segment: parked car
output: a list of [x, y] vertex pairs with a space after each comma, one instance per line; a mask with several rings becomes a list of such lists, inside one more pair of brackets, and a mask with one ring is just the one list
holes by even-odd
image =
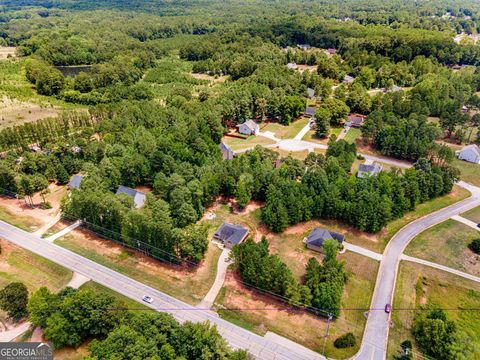
[[143, 301], [147, 303], [151, 304], [153, 303], [153, 299], [150, 296], [144, 295], [142, 298]]
[[478, 222], [477, 227], [480, 228], [480, 223], [479, 224]]
[[385, 311], [386, 313], [390, 313], [392, 308], [391, 309], [391, 304], [386, 304], [385, 307]]

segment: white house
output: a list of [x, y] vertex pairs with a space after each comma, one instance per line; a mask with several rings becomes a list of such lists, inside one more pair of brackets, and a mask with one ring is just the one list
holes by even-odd
[[241, 124], [239, 124], [237, 125], [239, 133], [247, 135], [257, 135], [260, 129], [259, 128], [258, 124], [257, 124], [252, 120], [248, 120]]
[[287, 66], [287, 68], [292, 70], [296, 70], [298, 67], [296, 63], [288, 63]]
[[480, 147], [477, 145], [473, 144], [471, 145], [466, 146], [461, 150], [459, 151], [458, 156], [459, 159], [462, 160], [478, 164], [480, 164]]

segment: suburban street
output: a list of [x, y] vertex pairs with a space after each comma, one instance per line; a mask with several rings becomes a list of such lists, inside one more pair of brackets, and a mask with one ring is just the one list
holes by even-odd
[[417, 235], [432, 226], [480, 205], [480, 189], [460, 181], [459, 185], [467, 189], [472, 192], [472, 196], [462, 201], [435, 212], [410, 223], [400, 230], [390, 241], [385, 249], [378, 273], [373, 297], [361, 347], [355, 358], [359, 360], [381, 360], [386, 359], [387, 344], [389, 332], [389, 314], [385, 313], [384, 308], [387, 303], [392, 303], [393, 299], [398, 268], [403, 252], [410, 241]]
[[155, 310], [170, 313], [179, 321], [203, 322], [207, 321], [216, 325], [219, 332], [229, 343], [232, 347], [247, 349], [251, 354], [260, 359], [296, 360], [325, 359], [321, 355], [300, 345], [274, 337], [266, 338], [255, 334], [220, 318], [212, 311], [201, 309], [183, 302], [121, 274], [54, 244], [6, 223], [0, 220], [0, 237], [12, 243], [50, 260], [113, 290], [127, 297], [140, 302], [143, 295], [150, 295], [154, 300], [151, 305], [144, 303]]

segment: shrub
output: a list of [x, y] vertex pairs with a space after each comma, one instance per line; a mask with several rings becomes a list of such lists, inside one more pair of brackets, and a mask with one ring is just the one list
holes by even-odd
[[468, 246], [469, 249], [477, 254], [480, 254], [480, 238], [473, 240]]
[[349, 332], [337, 338], [334, 342], [334, 346], [337, 348], [344, 348], [351, 347], [355, 346], [356, 342], [356, 339], [354, 335], [350, 332]]

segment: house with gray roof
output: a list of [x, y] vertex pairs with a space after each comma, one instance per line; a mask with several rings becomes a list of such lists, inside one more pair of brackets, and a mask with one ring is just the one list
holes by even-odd
[[136, 208], [141, 208], [144, 204], [146, 200], [146, 194], [142, 192], [132, 188], [120, 185], [117, 190], [116, 194], [125, 194], [131, 197], [133, 200]]
[[354, 82], [355, 78], [347, 74], [347, 75], [344, 76], [343, 81], [345, 83], [350, 84]]
[[297, 47], [302, 50], [308, 50], [312, 48], [313, 47], [309, 44], [298, 44]]
[[458, 153], [458, 158], [461, 160], [467, 161], [473, 163], [480, 164], [480, 148], [477, 144], [473, 144], [463, 147]]
[[241, 124], [238, 124], [237, 126], [239, 133], [247, 135], [256, 135], [259, 131], [259, 127], [257, 123], [252, 120], [248, 120]]
[[292, 70], [296, 70], [298, 67], [296, 63], [288, 63], [287, 66], [287, 68]]
[[349, 117], [348, 118], [344, 125], [346, 127], [350, 127], [359, 128], [363, 125], [365, 118], [365, 116], [360, 114], [351, 114], [347, 116]]
[[400, 86], [394, 85], [390, 88], [385, 89], [385, 92], [388, 93], [393, 93], [397, 92], [402, 91], [402, 88]]
[[214, 233], [213, 238], [223, 243], [226, 248], [231, 248], [235, 245], [240, 243], [245, 240], [248, 234], [248, 229], [241, 226], [227, 223], [223, 223], [218, 230]]
[[334, 232], [321, 228], [317, 227], [311, 232], [309, 236], [304, 239], [304, 242], [309, 249], [319, 252], [322, 252], [322, 248], [323, 244], [326, 239], [332, 239], [337, 241], [340, 245], [345, 241], [345, 236], [339, 233]]
[[309, 87], [307, 89], [307, 94], [310, 99], [316, 98], [315, 97], [315, 93], [314, 89], [313, 89]]
[[83, 176], [81, 175], [74, 175], [71, 179], [69, 183], [68, 182], [68, 187], [70, 190], [75, 189], [80, 189], [80, 186], [83, 179]]
[[228, 160], [233, 159], [234, 155], [234, 153], [232, 149], [227, 145], [222, 142], [222, 143], [219, 144], [219, 147], [221, 151], [223, 160]]
[[311, 118], [315, 116], [316, 112], [317, 109], [314, 107], [307, 107], [304, 113], [304, 116], [309, 117]]
[[357, 175], [357, 177], [361, 178], [365, 178], [373, 176], [378, 176], [382, 169], [381, 165], [377, 163], [367, 164], [363, 163], [365, 164], [360, 164], [359, 169]]

